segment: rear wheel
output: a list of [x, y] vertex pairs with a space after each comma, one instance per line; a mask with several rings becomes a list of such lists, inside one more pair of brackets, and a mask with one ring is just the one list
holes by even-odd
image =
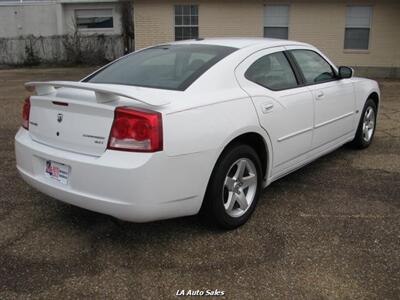
[[377, 109], [375, 102], [371, 99], [368, 99], [365, 104], [362, 113], [355, 137], [352, 143], [353, 146], [359, 149], [367, 148], [371, 143], [375, 132], [376, 123]]
[[242, 225], [249, 219], [257, 203], [261, 189], [262, 179], [261, 163], [256, 152], [249, 145], [235, 145], [224, 152], [215, 167], [206, 193], [205, 202], [206, 216], [210, 217], [215, 223], [221, 227], [228, 229], [232, 229]]

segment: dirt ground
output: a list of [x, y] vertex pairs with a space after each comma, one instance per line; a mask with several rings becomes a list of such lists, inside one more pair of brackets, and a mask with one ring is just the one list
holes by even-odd
[[223, 290], [227, 299], [396, 299], [400, 294], [400, 81], [388, 80], [380, 81], [383, 95], [375, 140], [370, 148], [360, 152], [344, 147], [274, 183], [264, 191], [255, 213], [249, 223], [235, 231], [223, 232], [205, 225], [196, 217], [183, 218], [148, 224], [135, 224], [117, 221], [110, 217], [61, 203], [32, 189], [20, 179], [16, 171], [14, 153], [14, 136], [19, 126], [21, 107], [25, 94], [23, 83], [30, 80], [79, 79], [91, 69], [23, 69], [0, 70], [0, 299], [50, 298], [55, 299], [73, 298], [154, 299], [174, 298], [177, 290]]

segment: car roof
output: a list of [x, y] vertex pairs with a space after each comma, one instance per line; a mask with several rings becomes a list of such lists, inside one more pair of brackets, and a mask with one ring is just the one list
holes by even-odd
[[293, 45], [306, 46], [311, 46], [308, 44], [294, 41], [279, 39], [270, 38], [244, 37], [217, 37], [213, 38], [201, 38], [192, 40], [188, 40], [173, 42], [169, 44], [197, 44], [223, 46], [228, 47], [232, 47], [240, 49], [252, 46], [262, 46], [266, 48], [272, 47]]

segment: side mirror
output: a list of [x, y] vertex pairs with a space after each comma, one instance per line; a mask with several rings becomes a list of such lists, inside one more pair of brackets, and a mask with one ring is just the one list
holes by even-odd
[[349, 67], [344, 66], [340, 66], [339, 69], [339, 77], [342, 79], [351, 78], [353, 75], [353, 69]]

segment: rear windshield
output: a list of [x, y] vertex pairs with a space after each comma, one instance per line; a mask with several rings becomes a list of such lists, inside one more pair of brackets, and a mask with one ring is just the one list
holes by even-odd
[[236, 50], [236, 48], [208, 45], [166, 45], [154, 47], [133, 53], [115, 62], [84, 80], [85, 82], [98, 83], [120, 84], [164, 89], [179, 90], [184, 90], [206, 71], [220, 60]]

